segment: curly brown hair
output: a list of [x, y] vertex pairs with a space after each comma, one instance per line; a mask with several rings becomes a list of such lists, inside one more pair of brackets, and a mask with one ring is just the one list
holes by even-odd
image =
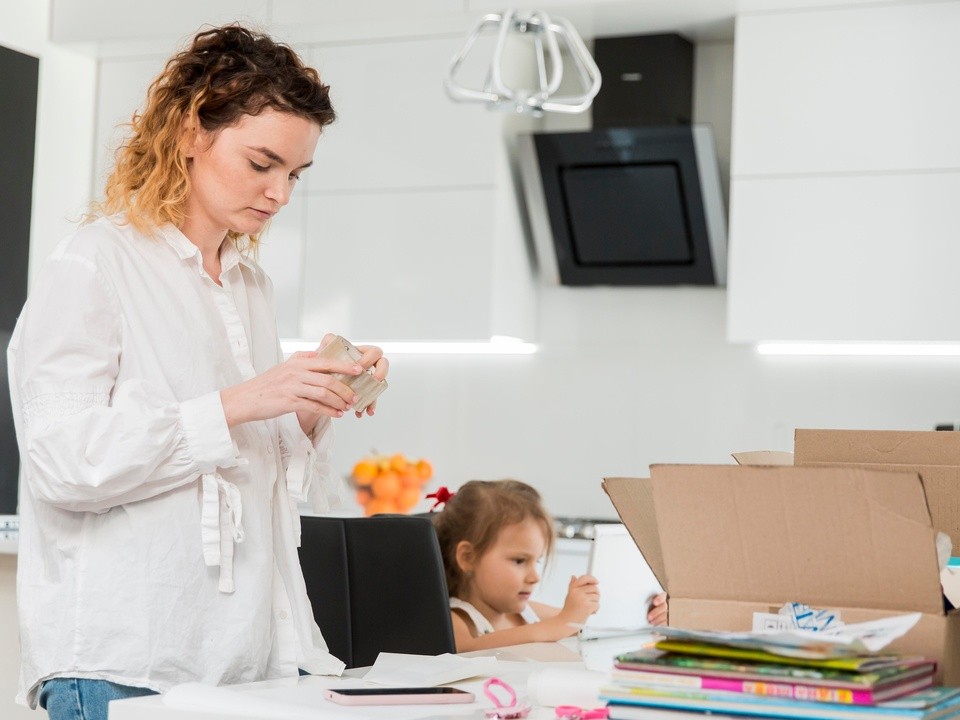
[[442, 511], [433, 515], [433, 519], [444, 563], [448, 592], [451, 597], [459, 597], [465, 586], [466, 578], [456, 559], [457, 545], [463, 541], [470, 542], [475, 557], [479, 558], [493, 546], [503, 528], [532, 519], [542, 527], [545, 539], [547, 559], [551, 556], [554, 543], [554, 531], [553, 520], [542, 504], [542, 498], [536, 489], [521, 481], [507, 479], [494, 481], [468, 481], [446, 502]]
[[[198, 32], [189, 47], [173, 56], [148, 89], [145, 110], [134, 114], [129, 124], [130, 136], [115, 152], [115, 166], [107, 182], [103, 201], [93, 204], [90, 217], [125, 213], [127, 222], [146, 233], [165, 223], [183, 225], [185, 204], [191, 190], [187, 160], [181, 148], [184, 129], [193, 125], [213, 134], [236, 123], [245, 115], [256, 115], [268, 108], [313, 120], [322, 128], [336, 119], [329, 97], [329, 86], [322, 82], [316, 70], [306, 66], [290, 47], [236, 23]], [[251, 236], [248, 243], [255, 248], [258, 238]], [[241, 235], [232, 232], [228, 235], [236, 241]]]

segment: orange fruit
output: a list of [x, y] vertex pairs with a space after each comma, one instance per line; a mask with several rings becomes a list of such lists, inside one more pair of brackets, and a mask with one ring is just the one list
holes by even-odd
[[422, 481], [427, 481], [433, 476], [433, 468], [430, 462], [424, 459], [422, 459], [417, 462], [416, 466], [417, 474]]
[[372, 498], [372, 494], [369, 489], [365, 488], [360, 488], [356, 493], [355, 498], [357, 503], [362, 506], [366, 505]]
[[400, 478], [396, 472], [390, 471], [380, 473], [376, 478], [371, 486], [376, 499], [388, 500], [392, 500], [397, 496], [400, 491], [402, 486]]
[[391, 469], [397, 472], [400, 472], [407, 468], [409, 464], [407, 459], [403, 454], [397, 453], [390, 458], [390, 465]]
[[353, 469], [353, 478], [358, 485], [368, 485], [373, 481], [377, 474], [378, 470], [377, 466], [371, 459], [364, 459], [356, 463]]
[[375, 497], [365, 506], [365, 513], [367, 516], [384, 513], [396, 513], [398, 509], [395, 503], [389, 500], [380, 499]]
[[403, 488], [415, 488], [419, 493], [419, 488], [422, 481], [421, 480], [414, 465], [410, 465], [399, 472], [399, 475]]
[[396, 501], [397, 506], [402, 512], [406, 512], [413, 508], [420, 500], [420, 490], [418, 486], [404, 487], [398, 495]]

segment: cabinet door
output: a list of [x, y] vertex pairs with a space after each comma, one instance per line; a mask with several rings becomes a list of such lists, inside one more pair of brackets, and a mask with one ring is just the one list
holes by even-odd
[[493, 190], [439, 190], [431, 192], [330, 194], [310, 197], [307, 208], [305, 267], [302, 283], [301, 333], [305, 337], [320, 337], [329, 330], [357, 339], [395, 340], [482, 339], [490, 336]]
[[491, 184], [495, 177], [493, 144], [498, 141], [501, 115], [475, 104], [457, 104], [447, 97], [442, 86], [450, 60], [462, 44], [463, 38], [384, 42], [342, 46], [320, 46], [312, 52], [312, 61], [331, 88], [331, 98], [338, 115], [337, 122], [325, 130], [316, 154], [317, 169], [311, 181], [311, 191], [430, 188]]
[[114, 165], [114, 153], [128, 133], [126, 125], [131, 120], [133, 113], [144, 106], [149, 85], [162, 69], [166, 58], [159, 54], [140, 58], [101, 59], [98, 69], [96, 127], [94, 166], [94, 195], [101, 198], [105, 182]]
[[728, 339], [732, 341], [868, 341], [960, 342], [960, 322], [952, 309], [960, 306], [960, 287], [956, 270], [960, 265], [960, 244], [957, 239], [960, 228], [960, 171], [947, 174], [923, 174], [785, 178], [773, 181], [735, 180], [731, 220], [731, 261], [728, 294]]
[[322, 135], [309, 179], [305, 232], [300, 335], [312, 338], [332, 330], [355, 339], [392, 340], [485, 340], [496, 334], [530, 336], [515, 327], [527, 327], [534, 307], [530, 269], [502, 131], [504, 115], [476, 104], [457, 104], [446, 96], [441, 85], [451, 59], [464, 41], [459, 37], [316, 47], [310, 57], [330, 87], [338, 119]]
[[746, 15], [736, 19], [733, 175], [887, 171], [957, 168], [960, 164], [960, 86], [955, 73], [960, 64], [960, 2], [938, 2]]
[[728, 338], [733, 341], [960, 341], [960, 325], [941, 309], [960, 302], [954, 269], [959, 259], [960, 212], [955, 209], [960, 183], [960, 85], [952, 76], [960, 61], [960, 2], [832, 8], [739, 16], [735, 60], [728, 307]]

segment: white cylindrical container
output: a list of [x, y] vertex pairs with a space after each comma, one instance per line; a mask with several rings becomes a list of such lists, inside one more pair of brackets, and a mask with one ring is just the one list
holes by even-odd
[[600, 705], [599, 695], [601, 686], [608, 683], [609, 679], [606, 673], [588, 670], [581, 668], [545, 667], [531, 673], [527, 682], [527, 691], [529, 700], [536, 705], [551, 707], [563, 705], [572, 705], [588, 708], [592, 708]]

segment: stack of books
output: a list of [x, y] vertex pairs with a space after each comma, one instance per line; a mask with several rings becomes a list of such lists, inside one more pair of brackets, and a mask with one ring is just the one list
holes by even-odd
[[609, 684], [602, 689], [601, 696], [608, 703], [611, 720], [670, 720], [703, 715], [791, 718], [831, 718], [857, 720], [938, 720], [944, 718], [960, 718], [960, 689], [934, 687], [935, 662], [924, 658], [887, 655], [817, 658], [787, 657], [759, 650], [672, 639], [659, 642], [656, 646], [618, 656]]

